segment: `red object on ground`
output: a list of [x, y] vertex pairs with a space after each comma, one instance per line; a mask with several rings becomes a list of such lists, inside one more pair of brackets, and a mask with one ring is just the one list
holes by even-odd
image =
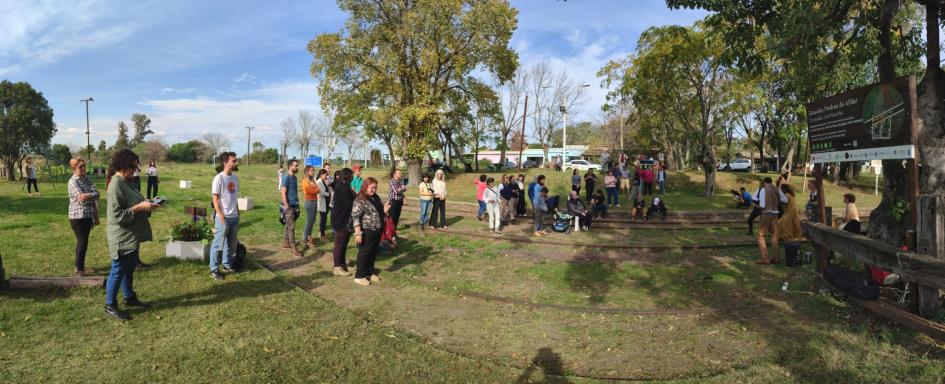
[[[873, 266], [869, 266], [870, 274], [871, 278], [877, 283], [881, 285], [883, 284], [887, 276], [891, 274], [891, 272], [886, 271], [878, 267]], [[908, 251], [908, 246], [902, 246], [899, 248], [903, 251]]]

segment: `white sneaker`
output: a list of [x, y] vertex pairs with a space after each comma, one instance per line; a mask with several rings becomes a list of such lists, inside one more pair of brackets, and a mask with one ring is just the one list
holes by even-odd
[[900, 275], [893, 273], [891, 273], [885, 277], [883, 283], [884, 286], [894, 285], [894, 284], [898, 283], [900, 279]]

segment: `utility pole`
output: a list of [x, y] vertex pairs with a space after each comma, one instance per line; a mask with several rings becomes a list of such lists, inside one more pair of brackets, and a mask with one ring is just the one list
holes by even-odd
[[518, 161], [518, 168], [519, 170], [523, 169], [523, 165], [524, 161], [523, 157], [524, 145], [524, 139], [526, 122], [527, 118], [528, 99], [528, 95], [526, 91], [525, 95], [524, 108], [522, 124], [522, 128], [520, 140], [520, 151]]
[[90, 134], [89, 111], [89, 102], [93, 102], [95, 98], [89, 97], [90, 98], [80, 100], [80, 102], [84, 102], [86, 107], [86, 112], [87, 128], [85, 133], [87, 136], [87, 162], [91, 164], [91, 152], [92, 150], [90, 142]]
[[252, 126], [248, 126], [244, 127], [246, 128], [248, 132], [247, 141], [247, 150], [245, 158], [246, 165], [250, 164], [249, 160], [249, 156], [251, 152], [251, 131], [256, 127]]

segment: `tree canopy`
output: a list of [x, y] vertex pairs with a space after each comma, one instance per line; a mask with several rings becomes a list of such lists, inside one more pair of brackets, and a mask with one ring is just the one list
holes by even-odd
[[12, 181], [14, 177], [16, 164], [32, 150], [48, 147], [51, 139], [57, 130], [53, 120], [53, 111], [42, 93], [34, 90], [30, 84], [25, 82], [11, 82], [4, 79], [0, 84], [0, 159], [7, 168], [8, 179]]
[[471, 75], [476, 69], [490, 73], [502, 82], [511, 78], [517, 66], [517, 54], [507, 46], [517, 23], [517, 12], [504, 0], [338, 0], [339, 8], [349, 15], [341, 32], [321, 34], [309, 43], [308, 49], [315, 56], [310, 73], [320, 81], [319, 90], [323, 107], [335, 109], [341, 122], [371, 120], [373, 127], [368, 131], [377, 137], [377, 130], [387, 130], [398, 139], [401, 154], [410, 164], [410, 180], [418, 180], [419, 161], [436, 142], [437, 124], [451, 92], [471, 93], [480, 81]]

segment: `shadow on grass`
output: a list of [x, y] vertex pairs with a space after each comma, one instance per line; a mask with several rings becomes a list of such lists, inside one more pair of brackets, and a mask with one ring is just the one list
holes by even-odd
[[[64, 196], [48, 195], [45, 194], [38, 197], [29, 197], [24, 190], [23, 195], [10, 197], [6, 198], [0, 206], [0, 217], [13, 214], [42, 214], [61, 215], [64, 222], [68, 225], [68, 220], [67, 216], [69, 203], [68, 197]], [[104, 205], [104, 199], [99, 203]]]
[[414, 265], [418, 266], [423, 264], [431, 255], [433, 249], [427, 245], [423, 245], [418, 242], [413, 240], [404, 239], [398, 243], [398, 245], [396, 249], [387, 254], [381, 253], [378, 258], [379, 260], [388, 259], [393, 259], [392, 264], [387, 271], [397, 271], [409, 266]]
[[[532, 383], [562, 384], [571, 383], [565, 376], [564, 365], [560, 355], [552, 351], [551, 347], [541, 347], [533, 358], [530, 365], [522, 372], [516, 381], [517, 384]], [[533, 377], [540, 372], [541, 376]]]
[[[791, 279], [794, 274], [812, 276], [802, 281], [810, 286], [791, 286], [793, 290], [816, 291], [814, 272], [809, 265], [783, 274], [783, 266], [756, 266], [753, 257], [738, 257], [734, 260], [718, 257], [705, 257], [701, 254], [683, 255], [681, 259], [673, 260], [661, 273], [649, 273], [633, 280], [665, 306], [701, 307], [710, 309], [700, 321], [710, 325], [735, 324], [756, 334], [762, 339], [770, 360], [781, 367], [797, 382], [893, 382], [906, 381], [919, 382], [934, 377], [936, 368], [926, 369], [922, 359], [939, 360], [945, 353], [942, 349], [920, 341], [913, 333], [893, 325], [886, 329], [882, 321], [856, 307], [835, 307], [826, 296], [816, 295], [810, 296], [782, 292], [778, 286], [783, 279]], [[884, 358], [891, 351], [909, 354], [895, 359]], [[865, 364], [853, 362], [878, 360], [889, 364]], [[753, 255], [757, 250], [741, 251]], [[925, 376], [920, 378], [916, 372], [923, 372]], [[725, 343], [724, 338], [714, 342]], [[886, 350], [885, 344], [894, 345]], [[839, 357], [836, 351], [844, 351]]]
[[568, 283], [572, 291], [582, 293], [587, 297], [588, 303], [594, 305], [602, 303], [605, 299], [612, 286], [617, 283], [617, 276], [618, 268], [616, 260], [606, 260], [577, 259], [568, 262], [564, 277]]
[[231, 280], [214, 283], [210, 288], [200, 292], [192, 292], [170, 297], [158, 299], [150, 302], [152, 308], [159, 309], [169, 309], [212, 305], [243, 297], [256, 297], [288, 292], [294, 288], [274, 277], [267, 280], [255, 280], [247, 281]]

